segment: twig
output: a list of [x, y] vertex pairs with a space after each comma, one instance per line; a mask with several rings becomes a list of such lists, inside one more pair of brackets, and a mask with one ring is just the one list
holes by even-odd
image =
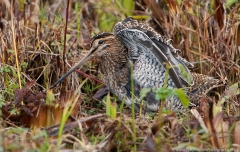
[[[65, 132], [73, 129], [77, 127], [78, 125], [78, 123], [83, 123], [93, 119], [96, 119], [97, 118], [106, 116], [106, 114], [97, 114], [99, 115], [89, 116], [91, 117], [81, 119], [65, 125], [63, 129], [63, 132]], [[59, 127], [59, 123], [58, 125], [55, 125], [45, 129], [49, 136], [54, 136], [58, 135], [58, 132], [59, 128], [55, 129], [53, 128]]]
[[[67, 33], [68, 19], [69, 6], [69, 2], [70, 0], [67, 1], [66, 16], [66, 21], [64, 35], [64, 44], [63, 57], [63, 61], [66, 61], [65, 60], [66, 50], [66, 37]], [[65, 64], [67, 63], [64, 62], [63, 65], [63, 70], [65, 73]], [[63, 83], [64, 85], [65, 87], [65, 83]], [[66, 82], [65, 80], [64, 82]]]

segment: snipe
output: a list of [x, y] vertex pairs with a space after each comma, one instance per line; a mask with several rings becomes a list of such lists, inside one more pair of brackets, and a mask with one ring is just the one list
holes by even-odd
[[[206, 94], [212, 89], [223, 85], [223, 81], [214, 78], [209, 76], [190, 72], [189, 68], [193, 67], [193, 65], [177, 54], [181, 51], [176, 49], [171, 45], [170, 40], [165, 39], [152, 28], [146, 24], [140, 23], [132, 18], [128, 18], [114, 26], [114, 34], [108, 33], [103, 33], [93, 37], [91, 44], [91, 48], [88, 54], [76, 65], [60, 78], [57, 82], [53, 84], [51, 88], [55, 86], [76, 69], [89, 59], [94, 56], [98, 62], [101, 71], [103, 75], [102, 80], [111, 92], [115, 94], [128, 105], [131, 105], [131, 80], [130, 63], [133, 63], [133, 74], [134, 86], [135, 104], [137, 108], [140, 103], [136, 100], [140, 95], [141, 88], [158, 88], [163, 87], [166, 73], [166, 66], [171, 67], [169, 69], [169, 74], [167, 83], [167, 87], [172, 88], [184, 88], [186, 95], [189, 96], [192, 105], [198, 105], [201, 97]], [[175, 96], [166, 100], [165, 105], [167, 108], [177, 111], [182, 109], [183, 107], [179, 99]], [[152, 111], [157, 111], [160, 101], [155, 99], [155, 93], [151, 92], [147, 98], [147, 110]]]

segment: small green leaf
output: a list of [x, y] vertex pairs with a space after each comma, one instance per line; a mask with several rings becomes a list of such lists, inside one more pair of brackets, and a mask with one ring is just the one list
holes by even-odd
[[180, 6], [182, 2], [182, 0], [177, 0], [178, 5]]
[[110, 107], [111, 109], [110, 103], [111, 105], [110, 97], [110, 93], [108, 92], [106, 100], [106, 114], [109, 116], [111, 116]]
[[11, 115], [17, 112], [17, 109], [15, 108], [11, 110], [10, 113]]
[[146, 95], [152, 90], [149, 88], [142, 88], [140, 92], [140, 96], [139, 100], [141, 101], [145, 96], [146, 98]]
[[226, 5], [229, 7], [233, 5], [235, 3], [237, 3], [237, 0], [226, 0]]
[[212, 14], [214, 10], [213, 11], [214, 4], [214, 0], [211, 0], [210, 4], [209, 13]]
[[0, 69], [0, 72], [5, 72], [6, 73], [10, 72], [10, 70], [9, 66], [4, 66], [4, 67]]
[[173, 89], [169, 88], [160, 88], [152, 91], [156, 93], [155, 98], [158, 100], [166, 100], [166, 99], [174, 94]]
[[14, 68], [12, 67], [10, 67], [11, 70], [14, 77], [17, 78], [18, 78], [18, 76]]
[[22, 68], [27, 68], [28, 64], [27, 62], [22, 62], [24, 63], [21, 63]]
[[110, 99], [110, 93], [108, 92], [106, 99], [106, 114], [112, 118], [116, 118], [116, 113], [117, 109], [116, 111], [117, 108], [116, 103], [112, 103]]
[[179, 67], [184, 78], [186, 78], [189, 84], [190, 83], [191, 84], [192, 83], [191, 80], [190, 76], [187, 71], [183, 65], [179, 65]]
[[4, 100], [5, 102], [5, 97], [1, 94], [0, 95], [0, 108], [2, 107]]
[[175, 89], [175, 94], [180, 100], [183, 106], [185, 106], [187, 109], [189, 105], [189, 101], [190, 102], [185, 93], [182, 89]]
[[116, 114], [117, 110], [116, 102], [112, 102], [114, 103], [111, 103], [110, 108], [110, 114], [111, 118], [116, 118]]
[[70, 34], [66, 34], [66, 42], [68, 42], [70, 40], [71, 36]]
[[238, 83], [236, 83], [232, 85], [229, 87], [228, 95], [227, 95], [223, 97], [222, 98], [220, 102], [220, 104], [223, 104], [225, 101], [233, 96], [239, 95], [240, 93], [240, 88], [238, 88]]

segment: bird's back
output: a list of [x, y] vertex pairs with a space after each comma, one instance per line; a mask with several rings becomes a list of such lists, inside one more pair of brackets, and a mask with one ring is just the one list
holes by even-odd
[[[128, 18], [118, 23], [114, 28], [114, 33], [120, 41], [129, 51], [129, 58], [133, 63], [134, 89], [135, 97], [140, 97], [140, 93], [141, 89], [146, 88], [160, 88], [164, 86], [165, 78], [167, 76], [167, 82], [166, 86], [169, 88], [183, 88], [186, 94], [194, 103], [194, 105], [199, 105], [197, 102], [202, 96], [207, 94], [211, 89], [217, 87], [222, 84], [221, 81], [208, 76], [190, 72], [189, 67], [193, 67], [193, 65], [180, 56], [178, 55], [179, 51], [173, 47], [169, 40], [165, 39], [152, 28], [144, 23], [140, 23], [132, 18]], [[155, 98], [155, 93], [151, 92], [146, 98], [148, 106], [148, 110], [155, 111], [157, 110], [160, 102]], [[168, 98], [165, 104], [166, 104], [167, 108], [171, 108], [173, 110], [179, 110], [183, 107], [179, 99], [175, 96], [171, 97], [173, 98]], [[131, 97], [131, 84], [129, 78], [129, 83], [125, 87], [127, 93], [126, 96], [130, 99]], [[167, 69], [165, 63], [169, 64], [171, 67]], [[166, 75], [167, 70], [169, 71], [169, 75]], [[132, 104], [129, 99], [128, 104]]]

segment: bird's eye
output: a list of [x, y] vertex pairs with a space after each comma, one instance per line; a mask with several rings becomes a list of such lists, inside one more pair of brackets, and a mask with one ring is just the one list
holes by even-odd
[[103, 41], [101, 40], [97, 43], [102, 44], [103, 44]]

